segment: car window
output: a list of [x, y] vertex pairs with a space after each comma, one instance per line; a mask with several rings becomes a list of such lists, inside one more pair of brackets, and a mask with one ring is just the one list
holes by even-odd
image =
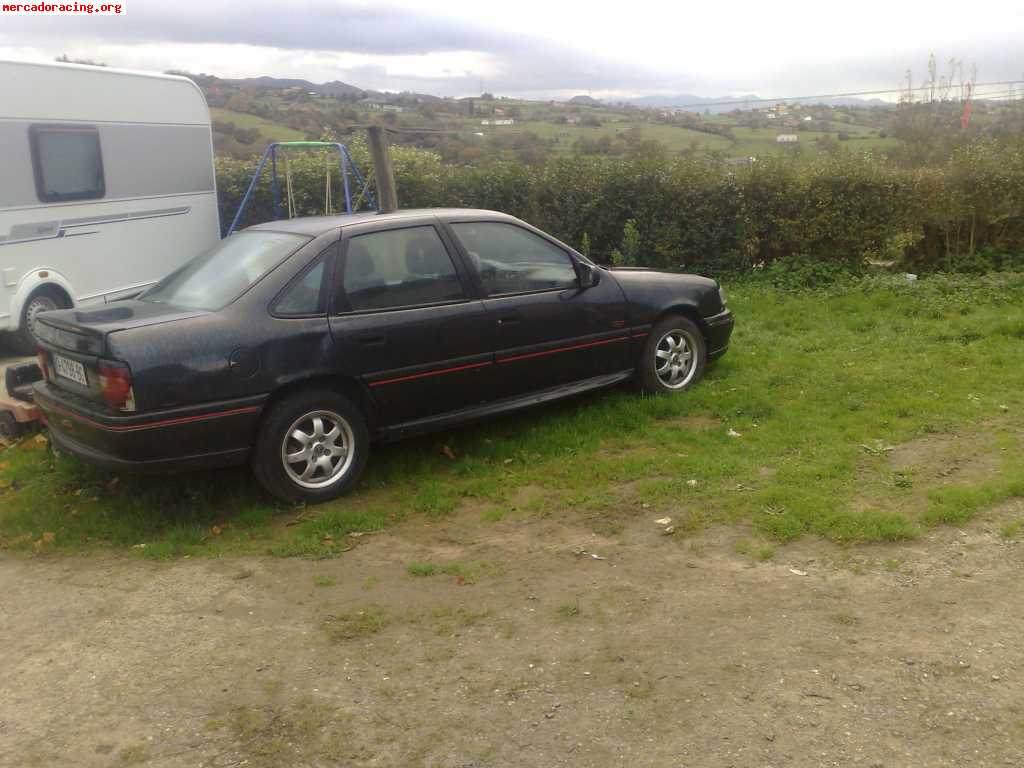
[[285, 315], [314, 315], [322, 312], [322, 285], [326, 259], [321, 259], [315, 266], [307, 271], [300, 279], [290, 286], [274, 307], [274, 313]]
[[565, 251], [546, 240], [518, 226], [497, 222], [468, 222], [451, 225], [480, 276], [486, 295], [493, 295], [568, 288], [577, 285], [577, 276], [570, 257]]
[[210, 250], [194, 259], [139, 296], [140, 300], [167, 304], [188, 309], [217, 310], [232, 302], [311, 238], [294, 234], [265, 231], [233, 233]]
[[416, 306], [464, 299], [463, 289], [451, 258], [434, 226], [420, 226], [356, 236], [349, 241], [337, 305], [344, 311], [367, 311]]

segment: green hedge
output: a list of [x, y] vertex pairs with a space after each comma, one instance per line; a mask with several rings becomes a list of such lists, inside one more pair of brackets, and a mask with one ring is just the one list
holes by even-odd
[[[506, 162], [477, 166], [444, 165], [434, 152], [393, 146], [392, 150], [401, 207], [476, 207], [511, 212], [579, 248], [586, 235], [595, 259], [605, 261], [622, 242], [625, 223], [632, 219], [641, 237], [642, 265], [718, 274], [743, 272], [789, 260], [811, 261], [843, 269], [856, 268], [869, 260], [896, 261], [918, 270], [975, 268], [987, 259], [997, 267], [1002, 254], [1024, 251], [1024, 153], [993, 143], [975, 143], [941, 166], [909, 170], [873, 156], [841, 152], [809, 161], [766, 159], [738, 167], [712, 155], [669, 156], [654, 150], [622, 158], [564, 156], [535, 167]], [[326, 154], [293, 154], [290, 161], [297, 212], [302, 215], [323, 214]], [[256, 163], [227, 158], [216, 161], [223, 226], [230, 224]], [[271, 219], [271, 197], [268, 171], [243, 224]], [[361, 143], [350, 146], [358, 166], [373, 177], [367, 151]], [[332, 176], [335, 205], [342, 197], [335, 163]]]

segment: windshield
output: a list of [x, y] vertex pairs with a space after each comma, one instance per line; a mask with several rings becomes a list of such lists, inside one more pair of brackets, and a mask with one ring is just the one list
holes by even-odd
[[211, 250], [197, 257], [180, 269], [167, 277], [139, 296], [140, 300], [156, 303], [163, 303], [187, 309], [218, 310], [229, 304], [310, 239], [299, 235], [265, 231], [238, 232], [223, 240]]

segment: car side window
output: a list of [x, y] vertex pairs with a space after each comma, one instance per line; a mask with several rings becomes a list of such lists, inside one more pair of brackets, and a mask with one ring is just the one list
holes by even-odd
[[373, 311], [427, 305], [464, 299], [463, 287], [451, 258], [435, 228], [429, 225], [384, 231], [352, 237], [349, 241], [339, 290], [335, 306], [342, 311]]
[[479, 274], [486, 294], [495, 295], [570, 288], [577, 285], [577, 275], [568, 253], [532, 232], [514, 225], [498, 222], [464, 222], [451, 225]]
[[326, 258], [321, 258], [317, 264], [311, 268], [287, 289], [274, 307], [274, 313], [280, 315], [302, 316], [319, 314], [323, 312], [322, 299], [322, 287]]

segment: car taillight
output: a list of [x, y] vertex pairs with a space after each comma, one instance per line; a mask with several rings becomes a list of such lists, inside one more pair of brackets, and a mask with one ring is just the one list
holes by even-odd
[[136, 407], [130, 368], [125, 364], [112, 361], [100, 360], [98, 366], [100, 386], [103, 396], [113, 408], [123, 411], [135, 411]]
[[43, 376], [44, 380], [49, 381], [50, 377], [47, 362], [47, 356], [45, 350], [41, 347], [37, 347], [37, 362]]

